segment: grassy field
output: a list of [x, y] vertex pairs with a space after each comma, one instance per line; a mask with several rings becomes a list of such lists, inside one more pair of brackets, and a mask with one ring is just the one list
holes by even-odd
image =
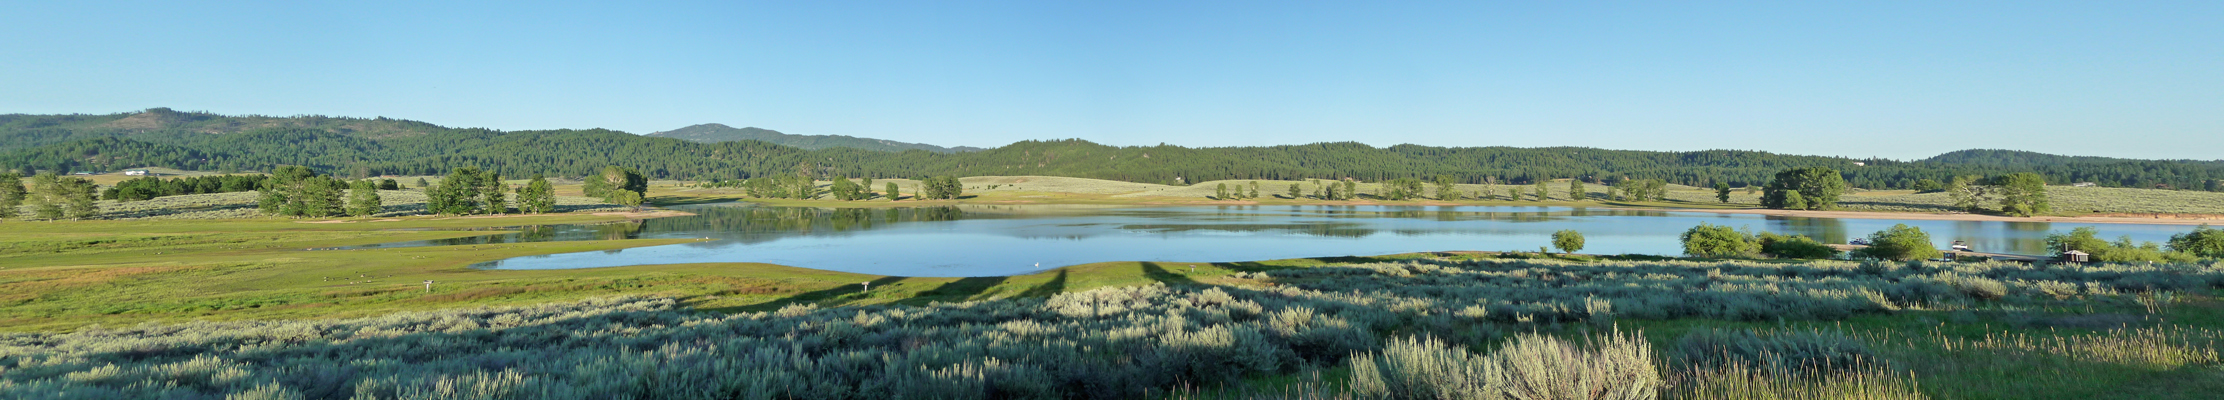
[[1126, 262], [1082, 265], [1026, 276], [963, 278], [869, 276], [758, 264], [690, 264], [551, 271], [494, 271], [463, 268], [473, 262], [528, 254], [617, 249], [687, 240], [629, 240], [500, 244], [345, 251], [305, 249], [474, 233], [389, 229], [458, 229], [537, 223], [617, 221], [609, 215], [503, 218], [404, 218], [390, 222], [308, 224], [282, 220], [37, 223], [43, 233], [0, 236], [1, 325], [21, 332], [0, 338], [0, 397], [77, 398], [737, 398], [1250, 398], [1501, 398], [1502, 393], [1549, 395], [1636, 388], [1624, 398], [2207, 398], [2224, 389], [2219, 340], [2224, 340], [2224, 264], [2056, 266], [1610, 259], [1529, 254], [1455, 253], [1228, 263]]

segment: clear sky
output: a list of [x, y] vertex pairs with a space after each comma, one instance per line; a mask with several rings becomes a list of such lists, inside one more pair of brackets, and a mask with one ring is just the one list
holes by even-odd
[[1962, 148], [2002, 148], [2117, 157], [2224, 159], [2224, 2], [2043, 1], [1779, 2], [1250, 2], [1172, 1], [885, 2], [828, 1], [577, 4], [546, 2], [190, 2], [20, 1], [0, 11], [0, 113], [111, 113], [158, 107], [229, 114], [383, 116], [454, 126], [506, 129], [605, 128], [644, 133], [712, 122], [802, 134], [839, 134], [946, 145], [994, 146], [1025, 139], [1079, 138], [1116, 145], [1236, 146], [1344, 141], [1451, 146], [1578, 146], [1650, 150], [1747, 149], [1803, 154], [1916, 158]]

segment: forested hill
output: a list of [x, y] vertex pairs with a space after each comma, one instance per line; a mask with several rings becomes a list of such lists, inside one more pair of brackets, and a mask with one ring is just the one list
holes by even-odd
[[839, 135], [791, 135], [772, 130], [751, 127], [735, 128], [721, 124], [699, 124], [669, 131], [651, 133], [646, 136], [671, 138], [704, 143], [714, 143], [747, 140], [754, 140], [810, 150], [838, 147], [843, 147], [867, 150], [898, 152], [908, 150], [922, 150], [939, 153], [947, 153], [982, 150], [978, 148], [962, 146], [951, 148], [927, 144], [901, 142], [881, 139], [863, 138]]
[[1762, 183], [1783, 169], [1812, 166], [1837, 167], [1855, 187], [1906, 188], [1919, 179], [1947, 180], [1952, 176], [2035, 171], [2055, 183], [2094, 182], [2107, 186], [2205, 188], [2224, 178], [2224, 167], [2212, 162], [2125, 160], [2079, 161], [2045, 165], [2001, 165], [1786, 155], [1746, 151], [1657, 152], [1566, 147], [1547, 148], [1394, 146], [1383, 149], [1353, 142], [1259, 147], [1189, 148], [1175, 146], [1117, 147], [1076, 140], [1028, 141], [975, 152], [943, 153], [915, 150], [896, 153], [839, 147], [811, 150], [753, 140], [702, 143], [604, 130], [507, 131], [447, 128], [414, 121], [321, 117], [234, 117], [160, 110], [110, 115], [0, 115], [0, 169], [67, 171], [108, 171], [134, 167], [157, 166], [194, 170], [267, 170], [279, 165], [302, 165], [344, 176], [440, 174], [464, 165], [488, 168], [510, 175], [584, 176], [606, 165], [629, 166], [657, 179], [733, 179], [805, 172], [818, 176], [913, 178], [937, 175], [1049, 175], [1160, 183], [1239, 179], [1355, 178], [1368, 181], [1447, 175], [1463, 182], [1512, 182], [1577, 177], [1595, 181], [1617, 178], [1657, 178], [1696, 187], [1722, 182], [1737, 186]]
[[2082, 156], [2067, 156], [2015, 150], [1985, 149], [1972, 149], [1950, 152], [1922, 160], [1929, 163], [2020, 167], [2033, 166], [2051, 166], [2081, 164], [2101, 164], [2131, 162], [2175, 162], [2220, 165], [2224, 165], [2224, 160], [2142, 160], [2102, 157]]

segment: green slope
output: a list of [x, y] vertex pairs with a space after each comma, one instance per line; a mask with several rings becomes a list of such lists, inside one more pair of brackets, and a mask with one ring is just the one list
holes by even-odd
[[1761, 184], [1785, 168], [1821, 166], [1839, 169], [1853, 186], [1868, 188], [1907, 188], [1919, 179], [1946, 180], [1953, 176], [2036, 171], [2055, 183], [2095, 182], [2105, 186], [2207, 188], [2224, 178], [2224, 165], [2212, 162], [2129, 160], [2004, 165], [1805, 156], [1729, 150], [1666, 152], [1564, 147], [1545, 148], [1397, 146], [1379, 148], [1357, 143], [1326, 143], [1256, 147], [1190, 148], [1176, 146], [1116, 147], [1078, 140], [1026, 141], [979, 151], [944, 153], [921, 150], [892, 152], [843, 147], [808, 149], [752, 139], [707, 143], [605, 130], [508, 131], [448, 128], [420, 122], [377, 118], [227, 116], [159, 110], [109, 115], [0, 115], [0, 165], [0, 169], [79, 171], [154, 166], [193, 170], [266, 170], [277, 165], [302, 165], [342, 175], [430, 175], [465, 166], [488, 168], [510, 175], [584, 176], [610, 164], [631, 167], [658, 179], [735, 179], [807, 172], [822, 177], [918, 178], [929, 176], [1042, 175], [1157, 183], [1199, 182], [1228, 179], [1357, 179], [1371, 182], [1399, 178], [1448, 176], [1462, 183], [1506, 182], [1525, 183], [1540, 179], [1582, 178], [1590, 181], [1655, 178], [1692, 186]]
[[752, 140], [811, 150], [840, 147], [879, 151], [898, 152], [909, 150], [922, 150], [939, 153], [949, 153], [980, 150], [979, 148], [963, 147], [948, 148], [934, 145], [838, 135], [792, 135], [770, 130], [752, 127], [735, 128], [721, 124], [699, 124], [669, 131], [652, 133], [645, 136], [679, 139], [693, 142], [712, 143]]

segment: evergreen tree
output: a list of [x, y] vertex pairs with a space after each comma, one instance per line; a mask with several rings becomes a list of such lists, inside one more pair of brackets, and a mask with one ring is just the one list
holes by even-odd
[[479, 180], [478, 194], [482, 199], [487, 214], [507, 214], [509, 206], [504, 196], [509, 190], [499, 174], [492, 170], [486, 170], [481, 173]]
[[393, 179], [383, 179], [377, 184], [376, 188], [379, 190], [400, 190], [401, 188], [399, 182]]
[[2051, 206], [2047, 196], [2045, 178], [2035, 173], [2026, 172], [2006, 175], [1992, 179], [2001, 195], [2002, 212], [2011, 216], [2026, 217], [2051, 212]]
[[64, 177], [48, 171], [33, 177], [33, 183], [25, 197], [32, 206], [36, 217], [49, 220], [70, 219], [88, 219], [98, 216], [97, 202], [97, 185], [86, 179], [74, 177]]
[[357, 217], [367, 217], [380, 213], [382, 209], [382, 199], [378, 192], [378, 185], [368, 180], [353, 182], [348, 199], [348, 214]]
[[1457, 189], [1454, 179], [1448, 175], [1438, 175], [1434, 181], [1436, 188], [1436, 194], [1435, 199], [1443, 201], [1455, 201], [1460, 199], [1461, 192]]
[[1292, 199], [1297, 199], [1302, 198], [1302, 191], [1301, 184], [1292, 182], [1288, 188], [1287, 195]]
[[1967, 176], [1956, 176], [1951, 179], [1944, 189], [1952, 199], [1956, 207], [1967, 212], [1974, 212], [1979, 211], [1986, 196], [1986, 191], [1983, 185], [1980, 185], [1975, 177]]
[[802, 175], [795, 175], [787, 177], [787, 193], [793, 198], [807, 200], [816, 198], [821, 194], [817, 185], [814, 179], [808, 176]]
[[19, 213], [19, 209], [28, 195], [28, 191], [23, 184], [21, 175], [13, 172], [0, 173], [0, 219], [16, 218]]
[[72, 219], [91, 219], [99, 215], [97, 204], [97, 185], [88, 179], [71, 177], [63, 179], [62, 197], [65, 202], [64, 206], [65, 216]]
[[1535, 181], [1533, 191], [1538, 201], [1542, 201], [1549, 200], [1549, 195], [1550, 189], [1548, 185], [1549, 180], [1540, 178]]
[[1722, 203], [1729, 203], [1731, 196], [1731, 188], [1728, 183], [1716, 182], [1714, 187], [1718, 201]]
[[427, 192], [428, 202], [428, 212], [445, 215], [469, 215], [478, 213], [481, 209], [480, 198], [477, 194], [477, 189], [481, 186], [478, 182], [482, 175], [478, 169], [473, 167], [462, 167], [454, 170], [437, 185]]
[[1584, 184], [1581, 179], [1575, 178], [1570, 178], [1567, 193], [1570, 199], [1574, 201], [1583, 201], [1588, 199], [1587, 192]]
[[62, 219], [64, 215], [63, 205], [65, 204], [63, 184], [60, 176], [50, 171], [33, 176], [27, 201], [33, 209], [33, 216], [39, 219], [52, 220]]
[[895, 201], [899, 199], [900, 195], [899, 188], [895, 182], [887, 182], [885, 185], [885, 190], [887, 198], [891, 201]]
[[424, 178], [419, 176], [415, 183], [415, 187], [421, 189], [427, 188], [431, 184]]
[[344, 191], [347, 185], [339, 180], [326, 176], [312, 176], [302, 180], [295, 193], [288, 196], [288, 203], [285, 207], [287, 215], [303, 216], [317, 218], [347, 214]]
[[1353, 180], [1346, 180], [1342, 183], [1345, 189], [1342, 193], [1344, 200], [1356, 199], [1358, 194], [1357, 187], [1358, 182]]
[[284, 211], [284, 206], [288, 201], [287, 196], [288, 190], [279, 187], [279, 183], [274, 178], [261, 182], [258, 189], [259, 195], [257, 202], [259, 211], [265, 214], [274, 215], [282, 215]]
[[1230, 199], [1230, 193], [1225, 182], [1217, 184], [1215, 200], [1226, 200]]
[[524, 186], [519, 188], [517, 200], [519, 211], [523, 213], [539, 214], [554, 212], [556, 206], [552, 186], [543, 175], [537, 174]]
[[1260, 195], [1259, 190], [1259, 185], [1257, 181], [1251, 181], [1249, 184], [1249, 190], [1246, 199], [1257, 199]]
[[1522, 188], [1517, 186], [1515, 187], [1508, 187], [1506, 190], [1508, 201], [1518, 201], [1522, 199]]

